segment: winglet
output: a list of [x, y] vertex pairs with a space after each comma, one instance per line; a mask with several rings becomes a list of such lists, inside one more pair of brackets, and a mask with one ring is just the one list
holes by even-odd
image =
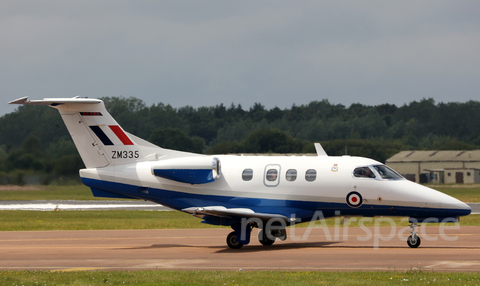
[[315, 148], [317, 153], [317, 156], [328, 156], [324, 149], [323, 148], [320, 143], [314, 143]]

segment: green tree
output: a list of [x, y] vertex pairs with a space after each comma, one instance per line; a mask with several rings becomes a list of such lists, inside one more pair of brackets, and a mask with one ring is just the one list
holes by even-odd
[[149, 116], [148, 109], [144, 102], [138, 98], [132, 97], [126, 98], [122, 96], [120, 97], [106, 97], [102, 98], [108, 111], [122, 127], [125, 130], [135, 135], [143, 138], [148, 137], [149, 133], [148, 127], [152, 127], [149, 120], [148, 121]]
[[232, 141], [229, 141], [225, 142], [221, 142], [207, 149], [206, 153], [209, 154], [236, 154], [241, 153], [243, 152], [243, 148], [241, 143], [239, 142]]
[[6, 170], [6, 166], [5, 164], [6, 160], [8, 157], [8, 153], [6, 151], [4, 146], [0, 146], [0, 171], [4, 171]]
[[40, 171], [44, 169], [44, 166], [41, 159], [37, 156], [33, 154], [27, 153], [20, 149], [10, 153], [6, 161], [6, 166], [8, 171], [17, 169], [22, 170], [29, 170]]
[[41, 153], [42, 151], [42, 144], [39, 138], [33, 135], [30, 135], [30, 136], [26, 138], [22, 145], [22, 151], [25, 153], [32, 154], [36, 155]]
[[79, 169], [81, 169], [85, 167], [82, 160], [81, 160], [80, 156], [79, 156], [75, 154], [71, 155], [65, 155], [59, 158], [59, 159], [55, 161], [54, 172], [56, 175], [63, 176], [74, 176], [78, 175]]
[[356, 139], [354, 140], [334, 140], [330, 141], [322, 142], [322, 145], [324, 149], [329, 156], [339, 156], [347, 154], [347, 155], [356, 156], [366, 157], [374, 159], [380, 162], [385, 162], [387, 159], [400, 151], [402, 146], [399, 143], [385, 140], [374, 140]]
[[42, 151], [42, 144], [39, 138], [32, 135], [27, 138], [24, 141], [21, 148], [11, 151], [8, 156], [6, 161], [6, 165], [8, 170], [15, 170], [15, 169], [40, 171], [44, 169], [45, 165], [43, 161], [44, 159], [44, 155]]
[[195, 136], [190, 137], [186, 133], [179, 129], [175, 128], [156, 128], [152, 133], [149, 139], [150, 142], [159, 146], [163, 148], [196, 153], [203, 153], [203, 149], [205, 148], [205, 143], [203, 139], [199, 137]]
[[248, 153], [297, 153], [301, 152], [305, 144], [305, 142], [294, 138], [285, 132], [277, 129], [271, 129], [263, 128], [254, 131], [250, 133], [248, 137], [243, 141], [244, 150]]

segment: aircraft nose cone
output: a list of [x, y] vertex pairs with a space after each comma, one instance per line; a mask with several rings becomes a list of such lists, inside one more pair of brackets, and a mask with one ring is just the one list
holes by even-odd
[[428, 216], [445, 217], [456, 217], [469, 215], [471, 212], [470, 206], [463, 202], [457, 199], [446, 194], [430, 188], [428, 187], [409, 182], [408, 183], [409, 189], [413, 191], [408, 195], [415, 198], [416, 201], [421, 202], [428, 208], [432, 208], [428, 210], [422, 214]]
[[471, 207], [465, 203], [461, 202], [459, 202], [457, 203], [458, 207], [458, 216], [465, 216], [470, 214], [471, 212]]
[[470, 206], [463, 202], [459, 200], [452, 197], [448, 197], [447, 200], [442, 203], [443, 208], [448, 212], [450, 216], [465, 216], [470, 214], [471, 210]]

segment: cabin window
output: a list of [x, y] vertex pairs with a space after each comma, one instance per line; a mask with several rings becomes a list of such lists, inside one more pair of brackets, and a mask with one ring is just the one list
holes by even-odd
[[404, 178], [399, 174], [393, 170], [388, 167], [384, 165], [376, 165], [372, 167], [380, 174], [380, 175], [382, 179], [396, 180], [400, 180]]
[[266, 177], [267, 181], [268, 181], [273, 182], [271, 181], [276, 181], [278, 176], [278, 171], [275, 169], [269, 169], [266, 174]]
[[354, 169], [354, 176], [360, 178], [375, 178], [375, 174], [373, 172], [369, 167], [365, 166], [366, 167], [359, 167]]
[[242, 178], [244, 181], [248, 181], [252, 180], [253, 176], [253, 170], [251, 169], [245, 169], [242, 174]]
[[447, 176], [451, 176], [451, 173], [447, 173]]
[[289, 169], [288, 171], [287, 169], [286, 176], [286, 180], [289, 181], [295, 181], [297, 177], [297, 170], [293, 169]]
[[317, 174], [316, 170], [312, 169], [308, 169], [306, 172], [305, 177], [306, 181], [312, 182], [315, 181]]
[[471, 176], [470, 172], [467, 172], [467, 176]]

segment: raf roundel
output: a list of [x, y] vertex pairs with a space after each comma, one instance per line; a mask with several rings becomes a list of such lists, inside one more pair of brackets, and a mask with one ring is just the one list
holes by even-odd
[[360, 193], [356, 192], [350, 192], [346, 197], [346, 201], [349, 206], [352, 207], [358, 207], [362, 205], [363, 199]]

